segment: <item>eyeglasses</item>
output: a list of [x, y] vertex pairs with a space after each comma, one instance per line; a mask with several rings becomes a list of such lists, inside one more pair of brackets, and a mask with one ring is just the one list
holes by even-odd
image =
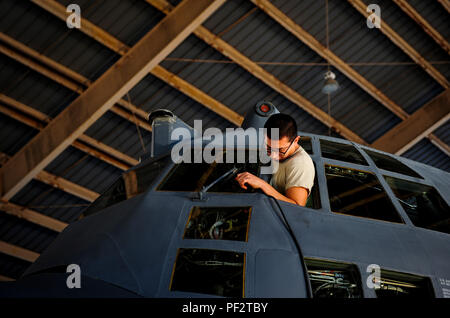
[[[266, 148], [268, 153], [278, 153], [282, 155], [285, 155], [292, 145], [296, 137], [293, 138], [289, 145], [290, 146], [279, 148], [273, 148], [269, 146], [266, 143]], [[287, 149], [283, 151], [282, 149]]]

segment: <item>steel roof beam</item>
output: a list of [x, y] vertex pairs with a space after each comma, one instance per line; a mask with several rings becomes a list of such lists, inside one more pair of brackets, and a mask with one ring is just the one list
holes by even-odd
[[57, 232], [61, 232], [68, 224], [66, 223], [38, 212], [32, 210], [12, 203], [10, 202], [0, 201], [0, 209], [8, 214], [13, 215], [17, 217], [38, 225], [42, 226]]
[[419, 109], [406, 120], [400, 123], [374, 142], [370, 146], [381, 150], [399, 155], [402, 154], [427, 135], [445, 122], [450, 119], [450, 89], [448, 89], [436, 97], [431, 101]]
[[229, 121], [235, 125], [239, 127], [242, 123], [244, 119], [242, 115], [239, 114], [210, 96], [191, 84], [167, 70], [160, 66], [156, 66], [150, 73], [186, 95], [214, 112]]
[[439, 45], [450, 55], [450, 45], [440, 33], [431, 26], [431, 24], [426, 21], [407, 1], [403, 0], [393, 0], [400, 8], [406, 14], [412, 19]]
[[[251, 74], [282, 95], [328, 127], [333, 127], [339, 133], [349, 140], [362, 144], [367, 144], [363, 139], [347, 127], [332, 117], [298, 93], [271, 74], [245, 56], [230, 45], [200, 25], [194, 32], [194, 34], [215, 49], [232, 60]], [[169, 14], [173, 11], [173, 6], [165, 0], [145, 0], [150, 4], [164, 13]]]
[[43, 170], [36, 176], [36, 180], [37, 180], [60, 190], [80, 198], [89, 202], [95, 201], [100, 195], [100, 194], [96, 192], [81, 186], [61, 177], [52, 174]]
[[[81, 186], [59, 176], [50, 173], [44, 170], [42, 170], [36, 177], [35, 179], [41, 182], [63, 191], [77, 197], [87, 201], [92, 202], [96, 200], [101, 194]], [[9, 156], [3, 153], [0, 153], [0, 157], [4, 158], [4, 162], [9, 161]], [[5, 163], [1, 163], [0, 166], [4, 164]]]
[[449, 14], [450, 14], [450, 2], [447, 0], [437, 0]]
[[97, 80], [24, 147], [7, 162], [0, 170], [1, 183], [0, 191], [2, 200], [9, 200], [33, 178], [87, 129], [147, 74], [153, 68], [169, 54], [198, 26], [202, 23], [222, 5], [225, 0], [185, 0], [169, 15], [160, 22], [139, 41], [136, 45]]
[[407, 114], [400, 106], [396, 104], [385, 95], [372, 84], [336, 55], [330, 50], [324, 46], [305, 30], [297, 24], [285, 14], [267, 0], [251, 0], [254, 4], [271, 17], [293, 35], [324, 59], [334, 66], [341, 72], [371, 96], [395, 114], [402, 119], [407, 118]]
[[[0, 40], [12, 48], [0, 44], [0, 52], [50, 79], [63, 86], [79, 94], [83, 93], [87, 87], [91, 86], [92, 82], [83, 76], [41, 54], [17, 41], [3, 33], [0, 32]], [[110, 109], [112, 112], [132, 122], [151, 132], [151, 127], [146, 120], [148, 114], [134, 105], [122, 99], [116, 102], [129, 111], [115, 105]], [[133, 116], [137, 113], [138, 117]]]
[[[378, 29], [384, 34], [396, 45], [402, 50], [415, 62], [420, 66], [444, 88], [447, 89], [449, 86], [447, 79], [431, 64], [424, 58], [397, 33], [384, 21], [382, 21], [381, 28]], [[367, 5], [363, 1], [359, 0], [347, 0], [351, 5], [367, 19], [371, 13], [366, 11]]]
[[[4, 201], [0, 201], [0, 210], [8, 214], [54, 231], [61, 232], [68, 224], [66, 223], [33, 210], [19, 205]], [[37, 176], [36, 179], [57, 188], [91, 202], [95, 200], [99, 195], [99, 194], [75, 184], [60, 177], [55, 176], [45, 171], [41, 171]], [[0, 251], [11, 256], [33, 262], [37, 258], [35, 253], [13, 245], [8, 243], [4, 244], [0, 244]], [[0, 281], [5, 281], [12, 280], [0, 275]], [[7, 154], [0, 153], [2, 155], [6, 158], [8, 158]]]
[[15, 279], [2, 275], [0, 275], [0, 281], [5, 282], [15, 281]]
[[[122, 170], [126, 170], [139, 163], [139, 161], [109, 146], [98, 141], [84, 134], [72, 143], [72, 146], [82, 151], [91, 155], [96, 158], [114, 166]], [[0, 112], [22, 123], [40, 131], [44, 129], [46, 125], [50, 122], [50, 118], [46, 115], [3, 94], [0, 94]], [[11, 108], [3, 106], [2, 103], [11, 107]]]
[[435, 135], [431, 134], [428, 136], [431, 142], [438, 148], [448, 156], [450, 156], [450, 146], [442, 141], [442, 140], [436, 137]]
[[[243, 121], [243, 116], [242, 116], [216, 100], [197, 88], [162, 67], [157, 64], [149, 73], [153, 75], [175, 88], [179, 90], [189, 97], [198, 102], [219, 115], [239, 127]], [[84, 18], [80, 30], [80, 31], [112, 50], [114, 52], [120, 55], [125, 55], [130, 49], [130, 47], [99, 27]], [[64, 21], [66, 20], [68, 14], [65, 7], [55, 1], [33, 0], [33, 2]]]
[[[330, 50], [323, 45], [286, 15], [267, 0], [251, 0], [252, 2], [286, 29], [319, 55], [333, 65], [340, 71], [356, 84], [397, 116], [403, 120], [409, 119], [410, 115], [394, 102], [385, 95], [349, 65], [342, 60]], [[445, 144], [429, 131], [430, 133], [427, 137], [431, 140], [438, 140], [439, 145]], [[408, 143], [407, 147], [412, 147], [415, 143]], [[383, 22], [383, 27], [385, 27], [387, 23]]]
[[40, 255], [41, 254], [35, 252], [15, 245], [2, 241], [0, 241], [0, 252], [5, 254], [11, 256], [27, 261], [33, 263]]
[[[214, 42], [216, 47], [220, 52], [229, 54], [236, 59], [240, 61], [240, 65], [245, 68], [254, 75], [262, 77], [268, 85], [280, 92], [286, 93], [289, 99], [301, 107], [328, 126], [334, 127], [337, 132], [341, 133], [344, 137], [362, 144], [367, 144], [364, 140], [337, 121], [330, 117], [324, 112], [297, 93], [272, 76], [257, 65], [249, 60], [243, 60], [244, 56], [219, 39], [213, 39], [214, 35], [201, 26], [193, 32], [208, 43]], [[207, 107], [228, 120], [238, 126], [242, 123], [243, 117], [209, 96], [205, 94], [200, 90], [187, 82], [159, 66], [156, 66], [150, 73]], [[128, 47], [123, 43], [87, 20], [83, 20], [81, 31], [98, 41], [112, 50], [119, 54], [123, 54], [128, 51]], [[66, 19], [67, 14], [64, 7], [58, 4], [47, 5], [50, 1], [34, 0], [33, 2], [62, 19]], [[167, 14], [172, 11], [174, 7], [164, 1], [159, 0], [155, 2], [151, 1], [147, 1]]]

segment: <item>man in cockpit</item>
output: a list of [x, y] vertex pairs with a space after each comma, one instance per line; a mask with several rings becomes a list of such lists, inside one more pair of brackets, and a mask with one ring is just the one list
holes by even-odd
[[[266, 128], [267, 134], [265, 138], [267, 153], [273, 160], [277, 160], [279, 164], [277, 171], [273, 175], [269, 183], [254, 175], [248, 172], [244, 172], [237, 175], [235, 179], [244, 190], [249, 186], [255, 189], [260, 189], [266, 194], [276, 199], [303, 206], [305, 205], [314, 183], [315, 170], [313, 162], [311, 158], [308, 154], [298, 143], [301, 137], [297, 135], [297, 126], [295, 120], [290, 116], [286, 114], [273, 114], [267, 121], [264, 127]], [[279, 140], [271, 139], [272, 128], [278, 129], [279, 133]], [[275, 144], [277, 148], [272, 148]]]

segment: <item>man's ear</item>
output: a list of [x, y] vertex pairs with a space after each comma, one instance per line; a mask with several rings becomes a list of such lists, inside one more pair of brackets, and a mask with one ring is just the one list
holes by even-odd
[[300, 141], [301, 137], [302, 136], [298, 136], [294, 139], [296, 144], [297, 143]]

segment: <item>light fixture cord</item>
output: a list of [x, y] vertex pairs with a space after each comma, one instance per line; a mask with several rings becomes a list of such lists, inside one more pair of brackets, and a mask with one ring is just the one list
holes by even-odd
[[[137, 130], [138, 135], [141, 145], [142, 148], [144, 153], [146, 153], [146, 149], [145, 146], [141, 133], [136, 116], [134, 111], [133, 109], [132, 113], [135, 123]], [[127, 94], [128, 103], [131, 105], [131, 101], [130, 96], [128, 91]]]
[[[329, 26], [328, 7], [328, 0], [325, 0], [326, 16], [326, 43], [327, 49], [329, 52]], [[328, 93], [327, 95], [328, 115], [330, 119], [331, 117], [331, 104], [330, 93]], [[331, 127], [332, 123], [330, 122], [328, 126], [328, 135], [331, 136]], [[328, 73], [330, 70], [330, 66], [329, 59], [327, 59], [327, 65]]]
[[[325, 1], [326, 11], [326, 42], [327, 50], [329, 50], [329, 24], [328, 7], [328, 0]], [[330, 66], [329, 59], [327, 59], [327, 63], [328, 71], [330, 71]]]
[[[330, 93], [327, 94], [328, 104], [328, 113], [330, 120], [331, 118], [331, 102]], [[329, 127], [328, 132], [328, 136], [331, 136], [331, 129], [332, 123], [330, 123], [328, 129]]]

